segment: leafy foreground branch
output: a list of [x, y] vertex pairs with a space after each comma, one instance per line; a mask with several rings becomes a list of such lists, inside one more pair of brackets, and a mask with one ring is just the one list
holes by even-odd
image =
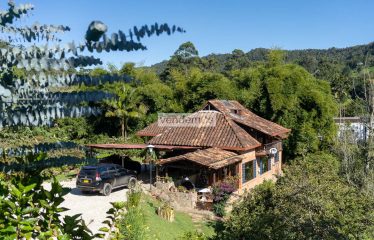
[[10, 182], [5, 182], [0, 179], [0, 239], [49, 239], [53, 238], [58, 239], [93, 239], [94, 236], [80, 216], [80, 214], [69, 216], [61, 217], [61, 212], [69, 210], [59, 206], [64, 200], [63, 196], [68, 192], [53, 178], [52, 187], [49, 191], [44, 188], [40, 179], [29, 178], [25, 180], [14, 179]]

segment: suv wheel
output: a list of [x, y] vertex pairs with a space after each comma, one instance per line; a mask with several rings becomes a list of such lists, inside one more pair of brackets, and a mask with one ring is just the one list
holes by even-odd
[[103, 195], [108, 196], [109, 196], [112, 190], [112, 187], [110, 183], [105, 183], [103, 187]]
[[128, 188], [131, 189], [135, 188], [137, 181], [135, 178], [130, 178], [129, 182], [128, 183]]

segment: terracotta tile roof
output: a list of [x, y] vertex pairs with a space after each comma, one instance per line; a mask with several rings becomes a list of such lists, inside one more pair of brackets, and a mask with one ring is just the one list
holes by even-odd
[[207, 148], [209, 149], [199, 150], [185, 154], [160, 160], [157, 164], [161, 165], [178, 161], [185, 160], [191, 161], [204, 166], [215, 169], [218, 169], [231, 164], [241, 161], [242, 157], [233, 152], [227, 151], [217, 148]]
[[207, 147], [217, 147], [228, 150], [247, 150], [255, 148], [261, 145], [258, 141], [249, 134], [242, 126], [252, 128], [267, 135], [283, 139], [287, 137], [290, 130], [270, 121], [260, 117], [247, 109], [236, 101], [218, 100], [210, 100], [203, 110], [196, 112], [190, 115], [202, 119], [216, 118], [216, 126], [208, 126], [202, 123], [198, 126], [175, 125], [171, 127], [160, 126], [157, 121], [137, 133], [138, 136], [149, 136], [154, 137], [147, 143], [155, 145], [189, 146], [206, 148]]
[[[250, 127], [270, 136], [277, 136], [283, 139], [287, 138], [288, 134], [291, 130], [283, 127], [280, 125], [265, 119], [255, 114], [244, 107], [237, 101], [219, 100], [210, 100], [204, 109], [208, 109], [210, 104], [214, 110], [224, 113], [228, 117], [237, 123]], [[142, 130], [138, 131], [137, 134], [139, 136], [151, 136], [153, 137], [167, 130], [169, 128], [159, 126], [157, 122], [151, 124]]]
[[247, 109], [238, 102], [231, 100], [230, 101], [226, 100], [210, 100], [204, 109], [210, 108], [212, 106], [217, 110], [223, 113], [234, 121], [236, 122], [257, 130], [267, 135], [272, 136], [277, 136], [281, 138], [286, 138], [288, 134], [291, 130], [284, 127], [280, 125], [265, 119], [255, 114]]
[[193, 146], [200, 147], [218, 147], [222, 149], [233, 150], [247, 150], [255, 148], [262, 145], [248, 133], [229, 118], [217, 111], [199, 111], [190, 115], [191, 117], [199, 119], [215, 119], [215, 124], [201, 122], [201, 124], [193, 126], [177, 126], [171, 127], [151, 139], [148, 143], [155, 145]]
[[137, 136], [152, 136], [152, 137], [157, 135], [163, 132], [169, 128], [165, 127], [159, 126], [158, 122], [156, 121], [145, 128], [141, 130], [136, 133]]

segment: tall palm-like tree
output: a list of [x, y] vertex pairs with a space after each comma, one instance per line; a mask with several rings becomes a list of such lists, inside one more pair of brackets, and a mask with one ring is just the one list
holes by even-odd
[[127, 140], [128, 120], [135, 118], [139, 118], [145, 115], [148, 110], [147, 106], [141, 102], [141, 98], [137, 95], [136, 90], [128, 85], [122, 85], [116, 92], [117, 98], [104, 100], [104, 103], [107, 109], [105, 113], [105, 117], [115, 117], [120, 119], [121, 131], [122, 136], [124, 140]]

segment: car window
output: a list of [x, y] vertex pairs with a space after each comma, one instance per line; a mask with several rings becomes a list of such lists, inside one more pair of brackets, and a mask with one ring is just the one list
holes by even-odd
[[116, 171], [116, 167], [114, 166], [109, 166], [108, 169], [109, 172], [115, 172]]
[[96, 174], [96, 169], [81, 169], [79, 176], [80, 175], [95, 176]]
[[99, 167], [98, 170], [100, 174], [102, 174], [108, 169], [106, 167], [102, 166], [103, 167]]

